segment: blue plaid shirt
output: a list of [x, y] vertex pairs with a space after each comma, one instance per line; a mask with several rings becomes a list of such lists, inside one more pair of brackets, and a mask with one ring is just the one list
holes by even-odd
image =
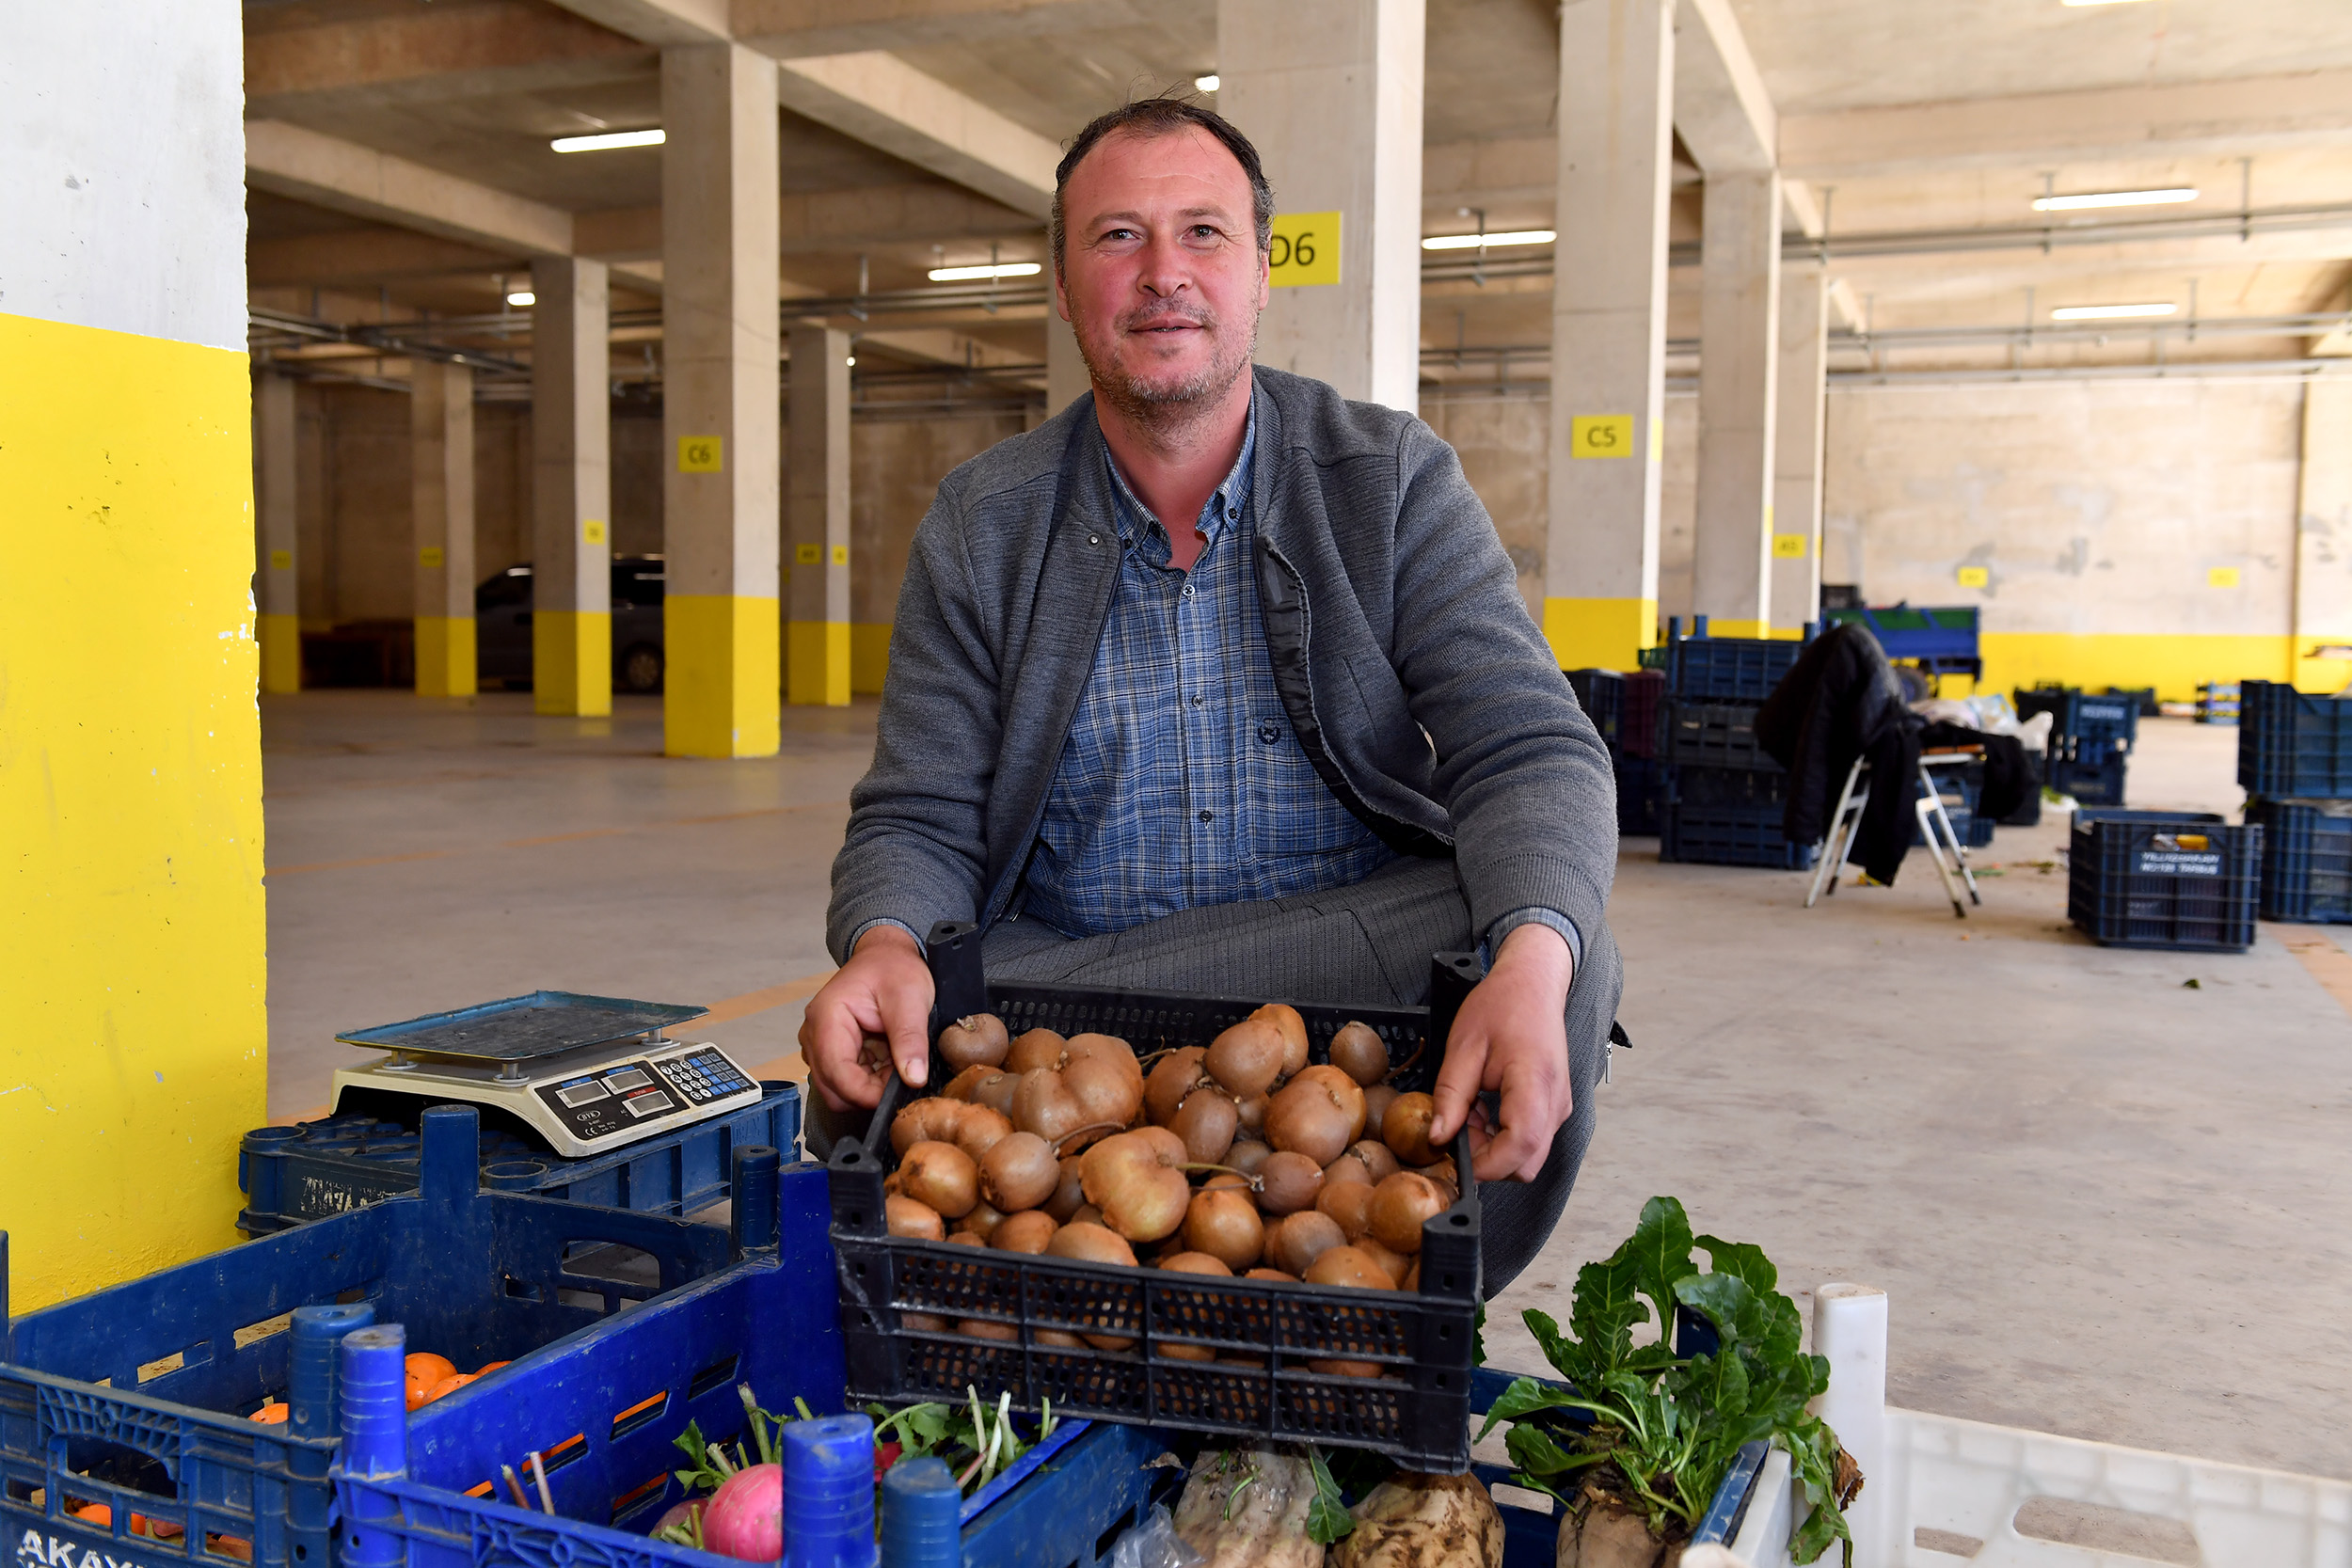
[[1115, 528], [1121, 545], [1120, 577], [1089, 681], [1078, 704], [1043, 815], [1022, 913], [1073, 938], [1113, 932], [1187, 908], [1284, 896], [1354, 882], [1397, 856], [1327, 788], [1296, 739], [1277, 689], [1261, 619], [1252, 563], [1255, 516], [1249, 495], [1256, 429], [1254, 407], [1235, 466], [1204, 505], [1197, 526], [1207, 543], [1189, 573], [1170, 566], [1170, 536], [1111, 462]]

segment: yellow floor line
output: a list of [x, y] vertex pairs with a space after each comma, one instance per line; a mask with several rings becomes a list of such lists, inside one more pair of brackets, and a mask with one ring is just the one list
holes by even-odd
[[2330, 940], [2306, 938], [2301, 940], [2282, 939], [2284, 944], [2311, 974], [2348, 1013], [2352, 1015], [2352, 955]]

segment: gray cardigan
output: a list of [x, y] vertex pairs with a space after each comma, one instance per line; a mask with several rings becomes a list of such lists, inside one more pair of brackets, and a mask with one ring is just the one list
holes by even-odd
[[[1338, 798], [1392, 845], [1409, 852], [1455, 856], [1476, 933], [1502, 914], [1534, 905], [1565, 914], [1590, 946], [1600, 927], [1618, 848], [1612, 761], [1524, 607], [1508, 557], [1452, 449], [1414, 416], [1343, 399], [1321, 381], [1256, 369], [1255, 569], [1276, 681], [1299, 742]], [[1006, 440], [951, 472], [914, 535], [896, 614], [873, 767], [853, 790], [846, 841], [834, 863], [827, 942], [837, 959], [862, 926], [888, 917], [924, 933], [936, 920], [995, 922], [1016, 894], [1119, 578], [1104, 443], [1089, 394], [1037, 430]]]

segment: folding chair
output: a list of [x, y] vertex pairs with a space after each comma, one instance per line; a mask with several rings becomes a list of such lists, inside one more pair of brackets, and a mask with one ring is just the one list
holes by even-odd
[[[1960, 896], [1964, 889], [1968, 902], [1981, 907], [1981, 899], [1963, 846], [1950, 820], [1931, 769], [1940, 767], [1966, 766], [1981, 759], [1985, 749], [1979, 746], [1934, 748], [1920, 754], [1916, 784], [1921, 796], [1914, 807], [1921, 835], [1930, 850], [1958, 918], [1966, 918], [1967, 907]], [[1834, 894], [1840, 874], [1849, 862], [1868, 795], [1868, 764], [1858, 757], [1850, 771], [1835, 810], [1804, 906], [1811, 909], [1825, 891]]]

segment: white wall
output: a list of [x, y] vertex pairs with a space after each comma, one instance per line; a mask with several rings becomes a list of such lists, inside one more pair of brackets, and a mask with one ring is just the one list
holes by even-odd
[[73, 0], [24, 0], [8, 6], [0, 30], [0, 188], [8, 204], [0, 224], [0, 312], [243, 351], [246, 341], [246, 243], [241, 98], [243, 39], [239, 8], [209, 0], [140, 6], [131, 25], [123, 7]]

